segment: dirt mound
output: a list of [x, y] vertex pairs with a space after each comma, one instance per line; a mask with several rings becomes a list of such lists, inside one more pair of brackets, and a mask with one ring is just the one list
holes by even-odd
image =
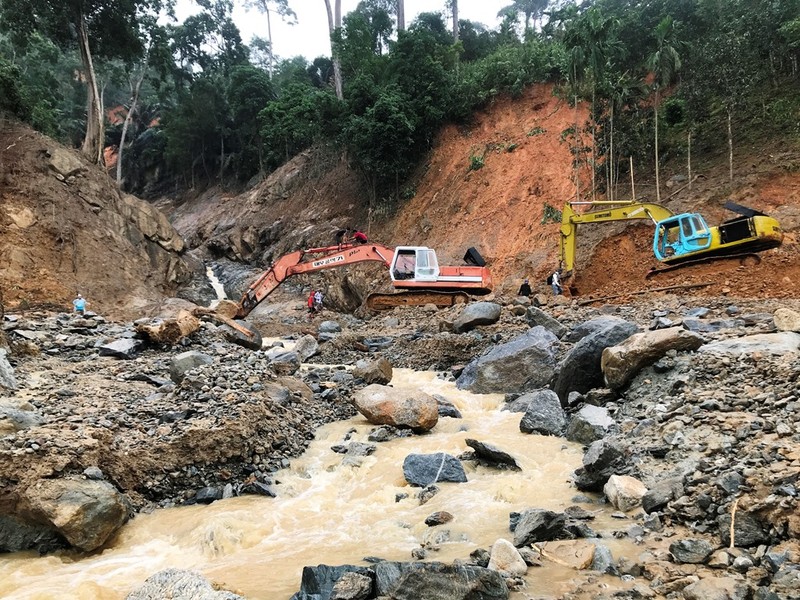
[[90, 309], [117, 316], [137, 314], [141, 309], [172, 294], [191, 277], [192, 269], [183, 256], [184, 242], [163, 215], [146, 202], [120, 192], [104, 172], [86, 161], [78, 154], [19, 124], [5, 123], [0, 133], [0, 233], [0, 261], [4, 265], [0, 275], [0, 287], [6, 307], [45, 305], [68, 310], [76, 291], [88, 298]]

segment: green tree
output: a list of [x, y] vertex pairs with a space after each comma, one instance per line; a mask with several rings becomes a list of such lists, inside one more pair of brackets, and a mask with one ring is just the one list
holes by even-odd
[[72, 34], [76, 35], [83, 66], [83, 74], [87, 89], [87, 110], [86, 133], [81, 150], [96, 163], [103, 164], [104, 134], [104, 114], [94, 61], [96, 56], [110, 59], [115, 57], [129, 62], [143, 53], [143, 44], [138, 36], [140, 22], [143, 16], [157, 14], [164, 9], [171, 9], [172, 0], [67, 0], [61, 2], [53, 2], [49, 0], [4, 0], [0, 5], [0, 19], [5, 27], [12, 31], [20, 39], [38, 31], [63, 47], [70, 47], [74, 42]]
[[681, 59], [676, 48], [675, 29], [674, 23], [671, 17], [667, 16], [659, 24], [655, 31], [656, 43], [656, 50], [648, 59], [648, 67], [652, 71], [654, 79], [653, 86], [655, 91], [654, 114], [654, 140], [656, 195], [656, 201], [660, 203], [659, 154], [659, 140], [658, 136], [659, 130], [659, 107], [661, 90], [671, 84], [681, 67]]
[[286, 22], [292, 25], [297, 23], [297, 17], [295, 13], [288, 5], [288, 0], [246, 0], [245, 5], [249, 7], [255, 7], [262, 13], [266, 15], [267, 21], [268, 63], [268, 72], [272, 76], [274, 61], [274, 46], [271, 28], [271, 14], [273, 12], [279, 16]]

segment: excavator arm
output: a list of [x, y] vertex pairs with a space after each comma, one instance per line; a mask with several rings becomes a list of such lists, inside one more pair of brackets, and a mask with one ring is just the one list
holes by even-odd
[[577, 244], [577, 229], [580, 224], [639, 219], [651, 219], [654, 223], [673, 216], [672, 211], [660, 205], [649, 203], [629, 203], [611, 208], [579, 214], [574, 211], [570, 203], [566, 203], [562, 212], [562, 224], [560, 230], [560, 266], [568, 277], [574, 267]]
[[299, 250], [282, 256], [250, 286], [241, 299], [236, 318], [244, 318], [262, 301], [289, 277], [299, 274], [326, 270], [360, 262], [373, 261], [381, 262], [388, 267], [394, 254], [394, 249], [373, 243], [373, 244], [333, 246]]

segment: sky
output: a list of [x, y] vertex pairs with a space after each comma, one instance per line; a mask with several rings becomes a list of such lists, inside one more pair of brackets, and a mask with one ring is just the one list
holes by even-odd
[[[299, 55], [305, 56], [309, 61], [321, 55], [330, 56], [330, 48], [327, 17], [324, 0], [289, 0], [289, 5], [297, 15], [298, 24], [291, 26], [285, 23], [275, 15], [271, 15], [272, 34], [275, 54], [282, 58], [290, 58]], [[459, 0], [459, 18], [481, 23], [492, 29], [496, 28], [500, 22], [496, 16], [500, 9], [510, 4], [512, 0]], [[249, 11], [244, 10], [244, 0], [234, 0], [235, 7], [233, 17], [240, 30], [244, 42], [248, 44], [254, 34], [267, 39], [267, 16], [254, 9]], [[419, 12], [445, 12], [445, 0], [405, 0], [406, 25], [410, 24]], [[176, 15], [179, 22], [200, 9], [190, 0], [177, 0]], [[342, 16], [354, 10], [360, 0], [342, 0]]]

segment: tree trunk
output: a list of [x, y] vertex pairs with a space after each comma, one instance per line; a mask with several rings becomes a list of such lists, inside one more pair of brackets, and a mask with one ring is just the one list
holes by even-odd
[[592, 103], [591, 126], [592, 143], [591, 156], [591, 169], [592, 191], [592, 201], [596, 202], [596, 156], [595, 152], [596, 148], [595, 123], [595, 111], [596, 89], [595, 83], [593, 81], [592, 88]]
[[133, 88], [130, 107], [126, 115], [122, 130], [120, 143], [118, 151], [116, 170], [116, 181], [118, 186], [121, 186], [122, 172], [122, 165], [123, 153], [128, 129], [134, 113], [137, 107], [140, 90], [141, 85], [146, 72], [147, 53], [146, 52], [141, 73]]
[[692, 134], [690, 129], [687, 135], [687, 173], [689, 190], [691, 191], [692, 187], [692, 179], [691, 156], [691, 142]]
[[398, 32], [406, 30], [405, 29], [404, 0], [397, 0], [397, 26]]
[[103, 109], [89, 45], [88, 31], [83, 13], [78, 13], [77, 20], [80, 52], [87, 84], [87, 117], [86, 132], [81, 151], [93, 162], [100, 165], [104, 165], [104, 120]]
[[459, 34], [458, 11], [458, 4], [457, 0], [452, 0], [453, 29], [454, 44], [459, 41]]
[[654, 147], [655, 153], [655, 172], [656, 194], [656, 202], [660, 204], [660, 189], [659, 166], [658, 137], [658, 117], [659, 95], [659, 90], [656, 88], [656, 100], [654, 106], [655, 139], [655, 143]]
[[326, 6], [329, 28], [329, 32], [331, 40], [331, 49], [334, 71], [334, 76], [335, 92], [338, 100], [343, 100], [343, 89], [341, 69], [341, 64], [338, 55], [333, 45], [333, 34], [337, 28], [341, 27], [341, 0], [335, 0], [335, 16], [331, 6], [331, 0], [324, 0]]
[[733, 182], [733, 151], [732, 128], [732, 108], [728, 106], [727, 115], [727, 132], [728, 136], [729, 156], [729, 180]]
[[274, 65], [274, 60], [273, 43], [271, 31], [271, 20], [269, 7], [265, 1], [264, 6], [267, 18], [268, 31], [269, 53], [269, 57], [268, 70], [271, 79], [273, 75]]

